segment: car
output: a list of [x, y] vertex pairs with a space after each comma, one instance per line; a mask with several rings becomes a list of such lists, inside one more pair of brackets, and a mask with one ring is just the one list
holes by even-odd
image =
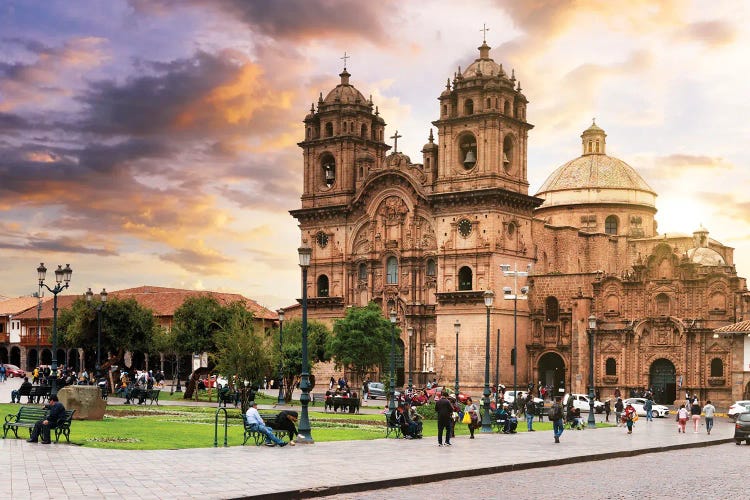
[[738, 414], [737, 419], [735, 425], [735, 429], [734, 438], [737, 445], [740, 445], [742, 440], [744, 440], [746, 444], [750, 445], [750, 412], [747, 412]]
[[225, 386], [228, 382], [226, 378], [222, 376], [213, 375], [206, 379], [202, 379], [198, 382], [202, 383], [204, 388], [213, 388], [217, 387], [217, 382], [221, 387]]
[[[376, 399], [380, 398], [387, 399], [387, 392], [384, 384], [380, 382], [370, 382], [368, 386], [369, 398], [372, 399]], [[395, 391], [394, 393], [397, 399], [400, 395], [400, 391]]]
[[729, 407], [727, 414], [732, 420], [736, 420], [739, 414], [750, 412], [750, 400], [741, 400], [737, 401]]
[[[628, 398], [623, 401], [623, 403], [626, 407], [629, 403], [635, 408], [637, 415], [641, 416], [645, 416], [646, 414], [644, 407], [646, 400], [645, 398]], [[668, 416], [670, 412], [668, 407], [660, 404], [652, 403], [652, 416], [657, 417], [664, 417]]]
[[[512, 404], [515, 400], [515, 392], [511, 390], [507, 391], [503, 394], [503, 400], [505, 403]], [[519, 398], [525, 402], [527, 395], [527, 391], [517, 391]], [[536, 397], [533, 398], [534, 403], [543, 405], [544, 402], [543, 399]]]
[[14, 364], [4, 364], [6, 371], [6, 376], [10, 378], [19, 377], [21, 378], [26, 376], [26, 372]]
[[[590, 403], [588, 395], [582, 394], [565, 394], [562, 401], [563, 406], [567, 408], [569, 397], [573, 397], [573, 407], [577, 408], [582, 412], [588, 412], [590, 409]], [[604, 404], [596, 399], [594, 402], [594, 409], [595, 413], [604, 413]]]

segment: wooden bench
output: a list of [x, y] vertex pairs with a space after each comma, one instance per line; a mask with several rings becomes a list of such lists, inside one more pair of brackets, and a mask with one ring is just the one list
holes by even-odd
[[48, 400], [51, 392], [51, 386], [47, 385], [40, 385], [36, 386], [32, 386], [28, 398], [27, 402], [39, 404], [43, 403]]
[[[37, 421], [47, 418], [48, 413], [48, 409], [32, 406], [21, 406], [16, 414], [8, 414], [3, 425], [3, 439], [5, 439], [9, 430], [13, 432], [16, 438], [18, 438], [18, 429], [21, 427], [28, 428], [30, 436]], [[66, 410], [66, 415], [64, 421], [54, 428], [55, 442], [57, 443], [61, 434], [65, 437], [67, 442], [69, 442], [70, 428], [75, 410]]]
[[[255, 445], [259, 446], [266, 441], [266, 435], [256, 430], [249, 425], [246, 418], [246, 414], [243, 413], [242, 416], [244, 429], [243, 444], [244, 446], [249, 439], [253, 439]], [[277, 430], [272, 427], [278, 413], [274, 412], [258, 412], [264, 421], [266, 426], [271, 428], [276, 437], [282, 440], [286, 437], [288, 437], [288, 431], [284, 430]]]
[[395, 439], [401, 439], [401, 427], [395, 421], [391, 419], [391, 412], [385, 414], [386, 424], [386, 438], [389, 438], [392, 433]]

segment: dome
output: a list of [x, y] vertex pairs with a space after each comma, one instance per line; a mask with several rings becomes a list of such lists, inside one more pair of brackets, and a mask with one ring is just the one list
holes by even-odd
[[601, 203], [619, 203], [643, 205], [650, 207], [655, 207], [656, 194], [635, 169], [620, 159], [606, 155], [606, 133], [594, 123], [582, 134], [583, 152], [581, 156], [566, 163], [554, 171], [543, 184], [536, 196], [546, 199], [542, 208], [563, 205]]
[[485, 42], [479, 47], [480, 57], [477, 59], [464, 70], [462, 74], [463, 78], [472, 78], [478, 76], [506, 76], [506, 75], [501, 65], [497, 64], [494, 60], [489, 57], [489, 52], [490, 48]]
[[688, 250], [687, 255], [691, 262], [703, 266], [724, 266], [725, 264], [724, 258], [715, 250], [705, 247], [699, 247]]
[[325, 104], [362, 104], [366, 106], [367, 102], [364, 97], [354, 86], [349, 83], [349, 78], [351, 75], [345, 70], [339, 75], [341, 78], [341, 83], [331, 90], [325, 98], [324, 101]]

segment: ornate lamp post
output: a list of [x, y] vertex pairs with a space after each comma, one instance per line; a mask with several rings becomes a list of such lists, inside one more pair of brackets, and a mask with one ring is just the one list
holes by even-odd
[[57, 314], [58, 310], [57, 301], [57, 295], [63, 290], [69, 287], [69, 283], [72, 275], [72, 270], [68, 263], [64, 269], [59, 265], [55, 272], [56, 285], [52, 289], [44, 283], [47, 269], [42, 262], [37, 269], [38, 274], [39, 288], [44, 287], [54, 295], [53, 304], [52, 357], [51, 364], [51, 376], [52, 380], [50, 394], [57, 396]]
[[588, 395], [589, 399], [589, 413], [587, 423], [588, 428], [596, 428], [595, 415], [595, 408], [594, 401], [595, 397], [594, 384], [594, 335], [597, 323], [596, 317], [593, 314], [588, 317], [588, 329], [589, 351], [589, 391]]
[[41, 334], [40, 318], [42, 306], [42, 291], [40, 286], [39, 291], [34, 293], [34, 296], [38, 299], [37, 310], [37, 335], [36, 352], [37, 354], [36, 365], [38, 368], [41, 364], [40, 342]]
[[485, 375], [483, 397], [483, 401], [484, 411], [482, 417], [482, 433], [492, 433], [492, 425], [490, 415], [490, 394], [491, 394], [489, 382], [490, 345], [490, 312], [494, 299], [494, 292], [488, 290], [484, 292], [484, 301], [486, 308], [486, 340], [485, 363]]
[[102, 322], [102, 310], [106, 303], [108, 293], [103, 288], [100, 294], [100, 303], [95, 307], [92, 305], [93, 293], [89, 287], [85, 295], [86, 295], [87, 304], [95, 309], [97, 313], [97, 345], [96, 356], [95, 375], [97, 379], [101, 376], [101, 344]]
[[302, 270], [302, 371], [301, 375], [300, 388], [302, 392], [300, 399], [301, 405], [301, 416], [298, 431], [297, 443], [306, 444], [313, 444], [314, 441], [311, 435], [311, 429], [308, 414], [308, 405], [310, 401], [310, 388], [308, 358], [308, 336], [307, 313], [307, 275], [311, 257], [312, 249], [307, 246], [303, 246], [298, 249], [299, 260], [299, 264]]
[[395, 324], [397, 320], [397, 313], [395, 309], [391, 309], [389, 316], [391, 327], [391, 346], [390, 367], [389, 402], [389, 411], [391, 412], [395, 411], [396, 406], [395, 401], [395, 386], [396, 382], [395, 377]]
[[507, 287], [503, 288], [505, 300], [513, 300], [514, 304], [514, 312], [513, 316], [514, 320], [514, 344], [512, 360], [513, 366], [513, 392], [514, 396], [513, 403], [513, 410], [517, 410], [518, 395], [517, 394], [517, 300], [527, 300], [528, 287], [522, 286], [518, 294], [517, 281], [518, 276], [527, 277], [531, 271], [531, 264], [528, 265], [526, 271], [518, 271], [514, 265], [514, 269], [510, 271], [510, 265], [501, 265], [501, 269], [506, 277], [512, 276], [514, 279], [514, 284], [513, 288]]
[[412, 376], [413, 368], [413, 336], [414, 328], [410, 326], [407, 328], [409, 343], [409, 373], [408, 384], [409, 394], [411, 397], [413, 390], [413, 374]]
[[456, 398], [458, 398], [459, 388], [459, 372], [458, 345], [460, 329], [461, 325], [458, 319], [455, 320], [454, 327], [456, 339], [455, 348], [455, 384], [454, 388], [455, 390]]
[[283, 381], [283, 331], [284, 311], [283, 307], [277, 311], [279, 322], [279, 344], [280, 352], [279, 369], [278, 380], [279, 390], [278, 394], [277, 405], [285, 404], [284, 392], [283, 391], [284, 386]]
[[499, 369], [500, 347], [500, 333], [501, 331], [499, 327], [497, 330], [496, 353], [495, 379], [494, 382], [495, 396], [494, 400], [496, 405], [497, 405], [499, 397]]

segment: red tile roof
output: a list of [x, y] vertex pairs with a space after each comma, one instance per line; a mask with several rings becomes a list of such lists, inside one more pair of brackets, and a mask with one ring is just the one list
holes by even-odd
[[[11, 315], [16, 315], [33, 307], [36, 312], [36, 307], [38, 303], [38, 299], [35, 297], [19, 297], [17, 298], [13, 298], [2, 300], [0, 300], [0, 316]], [[46, 297], [41, 300], [48, 300]]]
[[750, 333], [750, 321], [743, 321], [713, 330], [718, 333]]

